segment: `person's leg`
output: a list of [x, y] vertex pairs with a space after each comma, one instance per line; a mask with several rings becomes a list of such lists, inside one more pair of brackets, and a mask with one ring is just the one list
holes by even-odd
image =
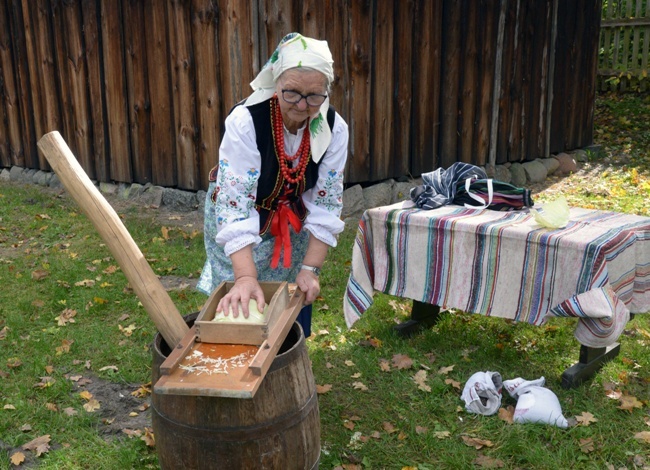
[[312, 306], [313, 305], [307, 305], [302, 308], [296, 320], [301, 326], [304, 332], [305, 338], [309, 338], [311, 335]]

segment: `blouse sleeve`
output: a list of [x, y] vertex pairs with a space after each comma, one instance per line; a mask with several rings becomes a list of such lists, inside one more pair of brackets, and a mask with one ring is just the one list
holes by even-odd
[[308, 211], [307, 217], [305, 221], [305, 229], [321, 241], [332, 247], [336, 246], [337, 242], [336, 235], [343, 231], [344, 223], [340, 218], [342, 207], [343, 185], [344, 170], [348, 153], [348, 126], [337, 112], [332, 133], [332, 139], [330, 145], [325, 153], [319, 166], [319, 173], [317, 182], [315, 186], [303, 194], [303, 200]]
[[261, 242], [259, 234], [259, 215], [255, 208], [257, 188], [261, 165], [261, 157], [257, 148], [255, 131], [251, 115], [245, 107], [237, 106], [225, 121], [226, 130], [219, 151], [219, 166], [216, 184], [216, 199], [214, 207], [217, 227], [216, 242], [224, 247], [225, 254], [228, 256], [250, 244], [257, 244]]

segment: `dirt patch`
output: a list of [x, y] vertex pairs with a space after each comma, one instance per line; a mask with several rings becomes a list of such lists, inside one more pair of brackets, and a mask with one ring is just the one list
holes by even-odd
[[133, 432], [144, 434], [144, 427], [151, 428], [150, 397], [146, 392], [143, 397], [143, 384], [124, 384], [107, 381], [95, 376], [90, 375], [80, 378], [74, 385], [76, 394], [86, 391], [99, 403], [99, 408], [94, 412], [101, 422], [100, 431], [107, 439], [114, 436], [129, 434]]

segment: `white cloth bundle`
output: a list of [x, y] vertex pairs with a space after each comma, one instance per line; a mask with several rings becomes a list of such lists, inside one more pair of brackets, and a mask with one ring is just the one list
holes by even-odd
[[465, 385], [461, 397], [465, 402], [467, 411], [474, 413], [485, 415], [490, 415], [494, 414], [499, 410], [501, 403], [502, 378], [498, 372], [493, 372], [488, 371], [484, 372], [478, 372], [472, 375]]
[[517, 399], [517, 403], [514, 414], [513, 421], [516, 423], [541, 423], [554, 425], [563, 428], [568, 427], [568, 423], [562, 413], [561, 406], [557, 397], [552, 391], [544, 387], [545, 377], [531, 381], [519, 378], [504, 381], [503, 386], [513, 398]]

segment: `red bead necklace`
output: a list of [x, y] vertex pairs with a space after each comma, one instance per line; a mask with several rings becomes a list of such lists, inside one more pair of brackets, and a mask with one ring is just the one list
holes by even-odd
[[[305, 128], [300, 145], [295, 155], [291, 156], [286, 154], [284, 142], [284, 128], [282, 115], [277, 96], [272, 97], [271, 104], [272, 109], [271, 111], [273, 132], [273, 136], [276, 152], [278, 156], [281, 174], [286, 182], [294, 184], [303, 179], [310, 159], [310, 136], [308, 126]], [[294, 161], [298, 158], [298, 164], [292, 168], [288, 164], [289, 161]]]

